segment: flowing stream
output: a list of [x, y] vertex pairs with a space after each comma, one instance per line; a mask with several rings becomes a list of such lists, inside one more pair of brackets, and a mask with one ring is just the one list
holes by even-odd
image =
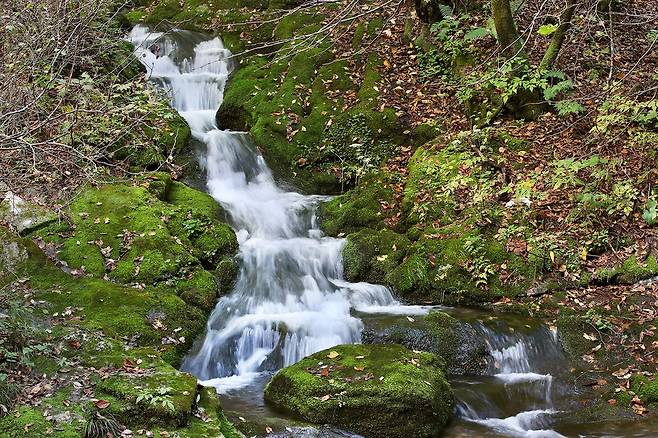
[[[198, 33], [180, 30], [158, 33], [138, 25], [129, 35], [137, 56], [146, 67], [151, 80], [167, 91], [173, 106], [188, 122], [195, 140], [206, 149], [200, 160], [207, 175], [207, 190], [224, 208], [238, 237], [241, 269], [232, 292], [219, 300], [209, 319], [205, 335], [185, 359], [182, 368], [198, 377], [203, 384], [215, 386], [231, 408], [270, 420], [273, 414], [262, 404], [262, 388], [276, 369], [289, 365], [314, 352], [340, 344], [360, 342], [364, 324], [385, 320], [414, 321], [406, 316], [427, 314], [427, 306], [405, 306], [396, 301], [387, 287], [364, 283], [350, 283], [343, 280], [341, 253], [345, 240], [323, 236], [316, 223], [315, 210], [324, 197], [304, 195], [280, 189], [262, 157], [246, 133], [221, 130], [214, 117], [223, 98], [224, 88], [233, 66], [231, 55], [218, 38], [210, 39]], [[579, 426], [559, 425], [559, 410], [571, 408], [567, 379], [559, 377], [566, 366], [555, 333], [544, 326], [528, 331], [515, 331], [508, 325], [483, 324], [481, 319], [472, 325], [486, 341], [491, 355], [487, 376], [452, 379], [457, 401], [457, 421], [445, 432], [448, 437], [510, 436], [515, 437], [610, 436], [632, 436], [575, 433]], [[335, 432], [301, 433], [302, 428], [280, 436], [335, 436]], [[566, 435], [557, 432], [561, 427]]]

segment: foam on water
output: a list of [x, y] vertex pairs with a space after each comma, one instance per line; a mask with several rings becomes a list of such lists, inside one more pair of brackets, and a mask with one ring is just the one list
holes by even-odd
[[[552, 419], [557, 412], [554, 408], [553, 399], [553, 376], [540, 370], [542, 362], [560, 357], [558, 342], [554, 332], [544, 327], [532, 334], [492, 330], [484, 325], [478, 328], [487, 342], [491, 356], [490, 373], [502, 388], [496, 394], [499, 404], [501, 399], [507, 400], [502, 407], [490, 402], [485, 394], [474, 394], [472, 390], [466, 390], [465, 399], [458, 401], [457, 412], [462, 419], [485, 426], [504, 436], [519, 437], [533, 437], [554, 438], [563, 436], [551, 429]], [[505, 406], [516, 406], [522, 409], [508, 416], [510, 410], [501, 409]]]
[[207, 151], [203, 164], [207, 172], [207, 190], [227, 211], [240, 243], [241, 269], [232, 292], [218, 302], [209, 319], [204, 339], [184, 361], [182, 368], [196, 375], [205, 384], [216, 386], [221, 393], [247, 386], [262, 373], [291, 364], [312, 353], [339, 344], [360, 342], [363, 323], [352, 311], [367, 313], [426, 314], [429, 308], [424, 306], [401, 306], [386, 287], [364, 283], [344, 282], [341, 253], [345, 240], [324, 237], [316, 225], [315, 212], [318, 203], [327, 198], [320, 196], [307, 196], [279, 188], [264, 160], [245, 133], [220, 130], [216, 125], [215, 114], [222, 100], [225, 83], [231, 71], [230, 53], [218, 38], [198, 41], [187, 57], [177, 42], [182, 36], [194, 40], [199, 35], [178, 31], [167, 33], [150, 33], [146, 28], [137, 26], [128, 37], [135, 46], [136, 55], [145, 65], [151, 78], [168, 92], [172, 105], [187, 121], [195, 138], [206, 145]]

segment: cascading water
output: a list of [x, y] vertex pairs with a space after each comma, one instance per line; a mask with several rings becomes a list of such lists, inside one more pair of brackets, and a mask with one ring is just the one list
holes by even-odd
[[542, 326], [529, 333], [505, 330], [504, 325], [495, 329], [479, 323], [474, 325], [488, 345], [491, 357], [487, 376], [458, 379], [453, 382], [457, 397], [457, 413], [462, 421], [482, 426], [500, 436], [556, 438], [564, 436], [552, 429], [553, 417], [558, 411], [555, 406], [554, 398], [562, 398], [562, 388], [553, 385], [554, 373], [558, 373], [560, 364], [564, 363], [564, 358], [558, 342], [556, 331]]
[[[429, 310], [423, 306], [401, 306], [386, 287], [363, 283], [353, 284], [343, 280], [341, 252], [345, 240], [323, 237], [315, 222], [314, 208], [325, 198], [284, 191], [277, 186], [269, 169], [245, 133], [222, 131], [215, 125], [215, 114], [222, 100], [224, 86], [231, 70], [230, 53], [217, 38], [205, 40], [194, 33], [176, 30], [168, 33], [151, 33], [146, 27], [137, 27], [129, 34], [137, 56], [147, 68], [149, 75], [169, 93], [172, 105], [187, 121], [195, 138], [206, 145], [207, 190], [225, 209], [238, 236], [242, 266], [233, 291], [218, 302], [208, 321], [206, 335], [198, 349], [186, 358], [182, 367], [222, 392], [247, 385], [261, 373], [289, 365], [314, 352], [339, 344], [359, 342], [363, 324], [352, 312], [422, 314]], [[180, 39], [195, 43], [192, 53], [186, 53]]]
[[[224, 87], [232, 68], [231, 55], [217, 38], [209, 39], [197, 33], [179, 30], [163, 33], [150, 32], [146, 27], [136, 27], [129, 36], [137, 56], [147, 68], [151, 79], [169, 93], [172, 105], [187, 120], [194, 138], [206, 147], [203, 164], [207, 172], [207, 190], [227, 211], [240, 243], [241, 269], [233, 291], [218, 302], [208, 322], [205, 336], [183, 363], [183, 368], [224, 393], [242, 387], [241, 394], [262, 393], [262, 386], [271, 371], [293, 363], [313, 352], [339, 344], [360, 342], [363, 323], [357, 315], [390, 314], [406, 315], [427, 313], [428, 307], [399, 305], [386, 287], [363, 283], [349, 283], [343, 279], [341, 255], [344, 240], [324, 237], [315, 222], [315, 207], [326, 198], [284, 191], [277, 186], [269, 169], [246, 133], [219, 130], [214, 117], [223, 98]], [[529, 334], [477, 323], [473, 325], [487, 341], [492, 358], [488, 375], [452, 378], [457, 400], [457, 418], [445, 433], [445, 437], [559, 437], [579, 428], [577, 424], [558, 424], [557, 411], [565, 408], [565, 385], [556, 384], [564, 359], [560, 352], [555, 333], [544, 327]], [[248, 402], [242, 407], [252, 410]]]

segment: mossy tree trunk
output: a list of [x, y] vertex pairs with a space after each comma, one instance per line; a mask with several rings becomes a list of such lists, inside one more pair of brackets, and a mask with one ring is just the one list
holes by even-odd
[[518, 33], [514, 20], [509, 0], [492, 0], [492, 13], [498, 41], [501, 47], [503, 54], [509, 59], [520, 55], [525, 57], [522, 41]]
[[567, 0], [565, 9], [562, 12], [559, 19], [560, 23], [558, 27], [553, 34], [551, 41], [544, 55], [539, 67], [542, 70], [547, 70], [553, 67], [556, 60], [563, 45], [566, 34], [571, 26], [571, 22], [576, 6], [575, 0]]

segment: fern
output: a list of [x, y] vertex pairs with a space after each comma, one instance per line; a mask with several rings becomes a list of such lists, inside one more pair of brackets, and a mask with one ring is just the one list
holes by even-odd
[[480, 27], [471, 30], [464, 35], [464, 39], [466, 42], [470, 42], [479, 39], [492, 35], [491, 31], [487, 28]]

